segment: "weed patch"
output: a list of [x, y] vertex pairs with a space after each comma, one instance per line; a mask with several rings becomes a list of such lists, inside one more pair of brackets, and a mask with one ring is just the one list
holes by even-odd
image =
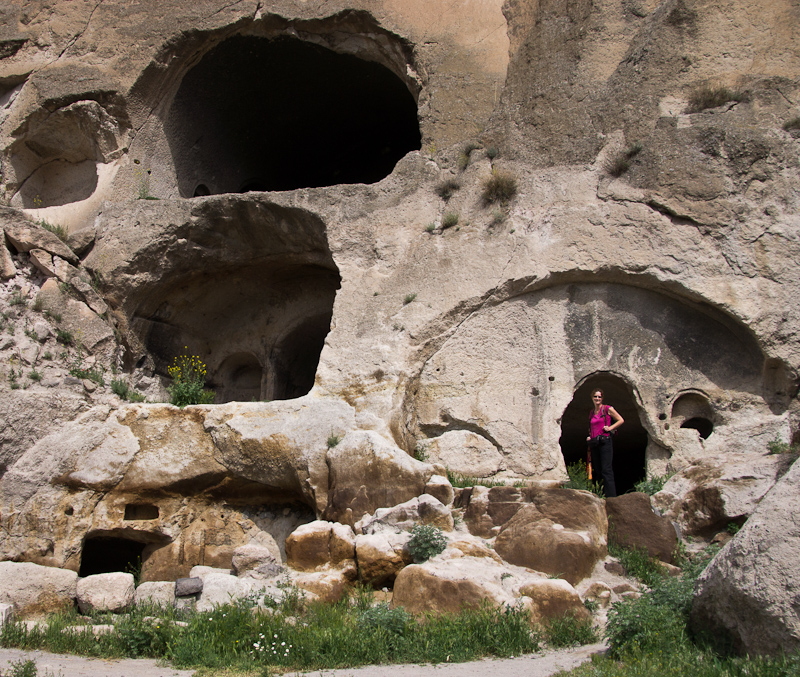
[[590, 619], [580, 619], [568, 614], [561, 617], [549, 619], [543, 625], [545, 639], [551, 647], [560, 648], [589, 644], [597, 641], [598, 637]]
[[413, 292], [406, 295], [403, 300], [403, 305], [407, 305], [413, 302], [417, 297], [417, 293]]
[[601, 483], [589, 479], [587, 466], [584, 462], [581, 461], [567, 466], [567, 471], [569, 478], [568, 482], [564, 484], [564, 488], [589, 491], [597, 496], [601, 498], [605, 498]]
[[480, 478], [459, 473], [454, 472], [448, 469], [447, 476], [449, 483], [455, 488], [465, 488], [477, 486], [493, 487], [498, 486], [505, 486], [505, 482], [500, 480], [496, 480], [488, 478]]
[[647, 494], [651, 496], [661, 491], [668, 480], [670, 476], [666, 475], [662, 476], [652, 475], [636, 483], [634, 486], [635, 491]]
[[174, 359], [173, 363], [167, 370], [172, 382], [167, 388], [170, 395], [170, 403], [181, 408], [189, 405], [204, 404], [209, 404], [213, 402], [215, 395], [214, 391], [205, 389], [206, 366], [197, 356], [185, 354]]
[[468, 166], [470, 162], [472, 152], [480, 147], [479, 143], [469, 142], [462, 149], [462, 151], [459, 155], [457, 162], [458, 170], [464, 171]]
[[706, 86], [695, 90], [690, 94], [686, 113], [695, 113], [718, 107], [730, 102], [739, 102], [747, 100], [746, 93], [724, 87], [710, 87]]
[[424, 562], [444, 551], [447, 544], [447, 538], [440, 529], [429, 525], [415, 525], [411, 532], [411, 538], [408, 542], [407, 547], [415, 562], [418, 563]]
[[327, 446], [329, 449], [337, 446], [341, 441], [342, 437], [339, 435], [331, 432], [327, 439]]
[[436, 187], [436, 192], [439, 197], [446, 201], [450, 199], [461, 187], [461, 183], [455, 179], [448, 179], [439, 183]]
[[616, 178], [627, 172], [630, 168], [632, 160], [642, 151], [643, 147], [640, 143], [633, 143], [624, 150], [610, 157], [606, 163], [605, 168], [606, 172], [611, 176]]
[[65, 226], [57, 224], [53, 224], [45, 220], [41, 220], [37, 222], [41, 227], [55, 235], [62, 241], [66, 243], [69, 234], [67, 229]]
[[111, 384], [110, 384], [112, 392], [124, 400], [134, 402], [141, 402], [145, 401], [145, 396], [133, 389], [124, 379], [118, 378], [112, 379]]
[[442, 219], [441, 225], [441, 229], [444, 230], [453, 227], [457, 225], [459, 221], [459, 214], [457, 213], [449, 212], [444, 215]]
[[482, 201], [485, 206], [497, 203], [506, 204], [516, 196], [518, 190], [516, 178], [509, 173], [493, 170], [491, 176], [483, 183], [482, 197]]

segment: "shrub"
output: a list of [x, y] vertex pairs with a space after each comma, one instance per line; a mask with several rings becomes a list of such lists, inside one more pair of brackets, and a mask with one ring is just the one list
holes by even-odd
[[439, 183], [436, 187], [436, 192], [442, 199], [446, 201], [450, 199], [454, 193], [458, 191], [461, 187], [461, 183], [455, 179], [448, 179]]
[[342, 437], [335, 433], [331, 432], [327, 439], [327, 447], [332, 448], [336, 447], [341, 441]]
[[800, 449], [797, 445], [791, 445], [788, 443], [782, 441], [776, 437], [767, 444], [768, 453], [772, 455], [782, 454], [797, 453]]
[[38, 671], [35, 661], [30, 659], [24, 661], [20, 659], [21, 660], [10, 663], [10, 672], [7, 673], [9, 677], [37, 677]]
[[631, 548], [620, 545], [614, 538], [613, 526], [609, 525], [608, 552], [619, 560], [628, 575], [636, 578], [651, 587], [661, 582], [667, 573], [658, 561], [650, 557], [644, 548]]
[[723, 87], [712, 87], [706, 86], [694, 90], [690, 95], [687, 109], [687, 113], [696, 113], [704, 110], [718, 107], [730, 102], [738, 102], [746, 100], [745, 93]]
[[414, 301], [417, 297], [417, 293], [413, 292], [408, 294], [404, 297], [403, 304], [405, 305], [409, 304]]
[[601, 498], [605, 498], [603, 490], [600, 481], [594, 481], [589, 479], [587, 466], [581, 461], [567, 466], [567, 472], [570, 480], [564, 484], [564, 488], [589, 491]]
[[652, 475], [636, 483], [634, 486], [635, 491], [645, 493], [651, 496], [662, 490], [670, 476], [668, 475], [660, 476]]
[[189, 405], [204, 404], [212, 403], [215, 395], [214, 391], [205, 389], [206, 366], [197, 356], [185, 354], [174, 359], [173, 363], [167, 370], [172, 382], [167, 388], [170, 395], [170, 403], [182, 408]]
[[104, 375], [102, 370], [96, 367], [86, 368], [77, 363], [71, 366], [68, 371], [73, 377], [81, 379], [87, 379], [96, 383], [101, 386], [104, 386]]
[[499, 150], [496, 146], [491, 146], [487, 148], [486, 153], [487, 157], [491, 160], [493, 160], [499, 156]]
[[459, 214], [457, 213], [449, 212], [444, 215], [442, 219], [441, 225], [442, 231], [452, 227], [457, 225], [459, 220]]
[[517, 194], [517, 182], [515, 177], [508, 173], [493, 170], [491, 176], [483, 183], [482, 199], [484, 206], [496, 203], [506, 204]]
[[134, 402], [143, 402], [145, 397], [134, 389], [123, 379], [118, 379], [116, 378], [111, 380], [111, 389], [113, 393], [117, 395], [122, 399]]
[[462, 171], [466, 169], [469, 164], [472, 151], [473, 151], [481, 147], [478, 143], [470, 142], [463, 147], [462, 151], [459, 156], [457, 163], [458, 168]]
[[416, 563], [422, 563], [444, 551], [447, 544], [447, 539], [440, 529], [429, 525], [415, 525], [411, 533], [411, 538], [408, 542], [408, 550]]
[[363, 611], [358, 620], [360, 624], [372, 628], [381, 629], [397, 635], [403, 635], [411, 623], [413, 619], [401, 606], [393, 609], [389, 607], [388, 603], [382, 602]]
[[465, 488], [477, 486], [493, 487], [496, 486], [506, 486], [504, 481], [487, 478], [481, 478], [454, 472], [447, 468], [447, 478], [451, 485], [456, 488]]
[[45, 220], [41, 220], [37, 222], [41, 227], [57, 236], [61, 241], [66, 242], [68, 238], [68, 231], [66, 227], [62, 225], [52, 224]]
[[434, 233], [434, 232], [436, 228], [435, 224], [431, 222], [431, 223], [426, 224], [425, 228], [425, 232], [430, 233]]
[[9, 297], [9, 305], [12, 306], [23, 306], [23, 307], [27, 305], [27, 299], [23, 296], [21, 292], [17, 291]]
[[74, 342], [74, 337], [70, 331], [60, 329], [56, 329], [56, 341], [66, 346], [71, 346]]
[[624, 150], [617, 154], [609, 158], [605, 165], [605, 169], [608, 174], [613, 177], [619, 177], [630, 169], [632, 159], [641, 152], [643, 148], [640, 143], [633, 143]]
[[552, 618], [544, 623], [544, 632], [545, 638], [551, 647], [558, 648], [576, 646], [593, 643], [599, 639], [590, 619], [580, 619], [568, 614], [558, 618]]
[[42, 379], [42, 374], [34, 369], [30, 372], [29, 377], [30, 379], [35, 382], [40, 382]]

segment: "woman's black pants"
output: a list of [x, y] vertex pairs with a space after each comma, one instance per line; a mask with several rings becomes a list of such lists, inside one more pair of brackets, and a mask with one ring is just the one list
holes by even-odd
[[602, 436], [598, 438], [597, 444], [592, 445], [591, 451], [592, 465], [594, 471], [593, 476], [596, 482], [599, 475], [602, 479], [605, 496], [608, 498], [617, 496], [614, 477], [613, 466], [613, 445], [610, 436]]

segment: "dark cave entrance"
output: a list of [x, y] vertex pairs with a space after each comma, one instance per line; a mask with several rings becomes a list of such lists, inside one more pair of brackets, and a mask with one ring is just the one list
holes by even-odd
[[275, 371], [275, 382], [273, 388], [273, 399], [292, 399], [307, 394], [313, 386], [322, 349], [329, 330], [332, 314], [326, 314], [308, 319], [289, 333], [275, 349], [272, 360]]
[[226, 40], [206, 54], [184, 77], [167, 116], [166, 130], [175, 166], [179, 190], [182, 197], [259, 190], [282, 190], [350, 183], [374, 183], [386, 177], [405, 154], [422, 146], [415, 98], [399, 77], [383, 65], [287, 36], [272, 39], [239, 35]]
[[648, 435], [640, 421], [637, 406], [631, 388], [620, 378], [608, 373], [597, 373], [586, 379], [575, 392], [573, 399], [564, 412], [561, 425], [562, 433], [559, 441], [566, 465], [586, 460], [588, 430], [592, 390], [599, 388], [604, 391], [604, 403], [613, 406], [626, 422], [614, 437], [614, 470], [617, 493], [622, 494], [632, 490], [635, 483], [646, 477], [646, 450], [648, 442]]
[[78, 575], [84, 577], [95, 574], [117, 572], [131, 572], [140, 568], [144, 550], [147, 544], [129, 539], [117, 537], [100, 536], [98, 537], [87, 537], [84, 542], [81, 557], [81, 562]]

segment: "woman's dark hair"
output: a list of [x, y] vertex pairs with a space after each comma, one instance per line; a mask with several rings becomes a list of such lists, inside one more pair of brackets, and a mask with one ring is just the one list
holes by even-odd
[[594, 394], [599, 392], [602, 398], [603, 396], [604, 398], [604, 393], [602, 389], [598, 388], [596, 388], [591, 391], [591, 396], [594, 396]]

